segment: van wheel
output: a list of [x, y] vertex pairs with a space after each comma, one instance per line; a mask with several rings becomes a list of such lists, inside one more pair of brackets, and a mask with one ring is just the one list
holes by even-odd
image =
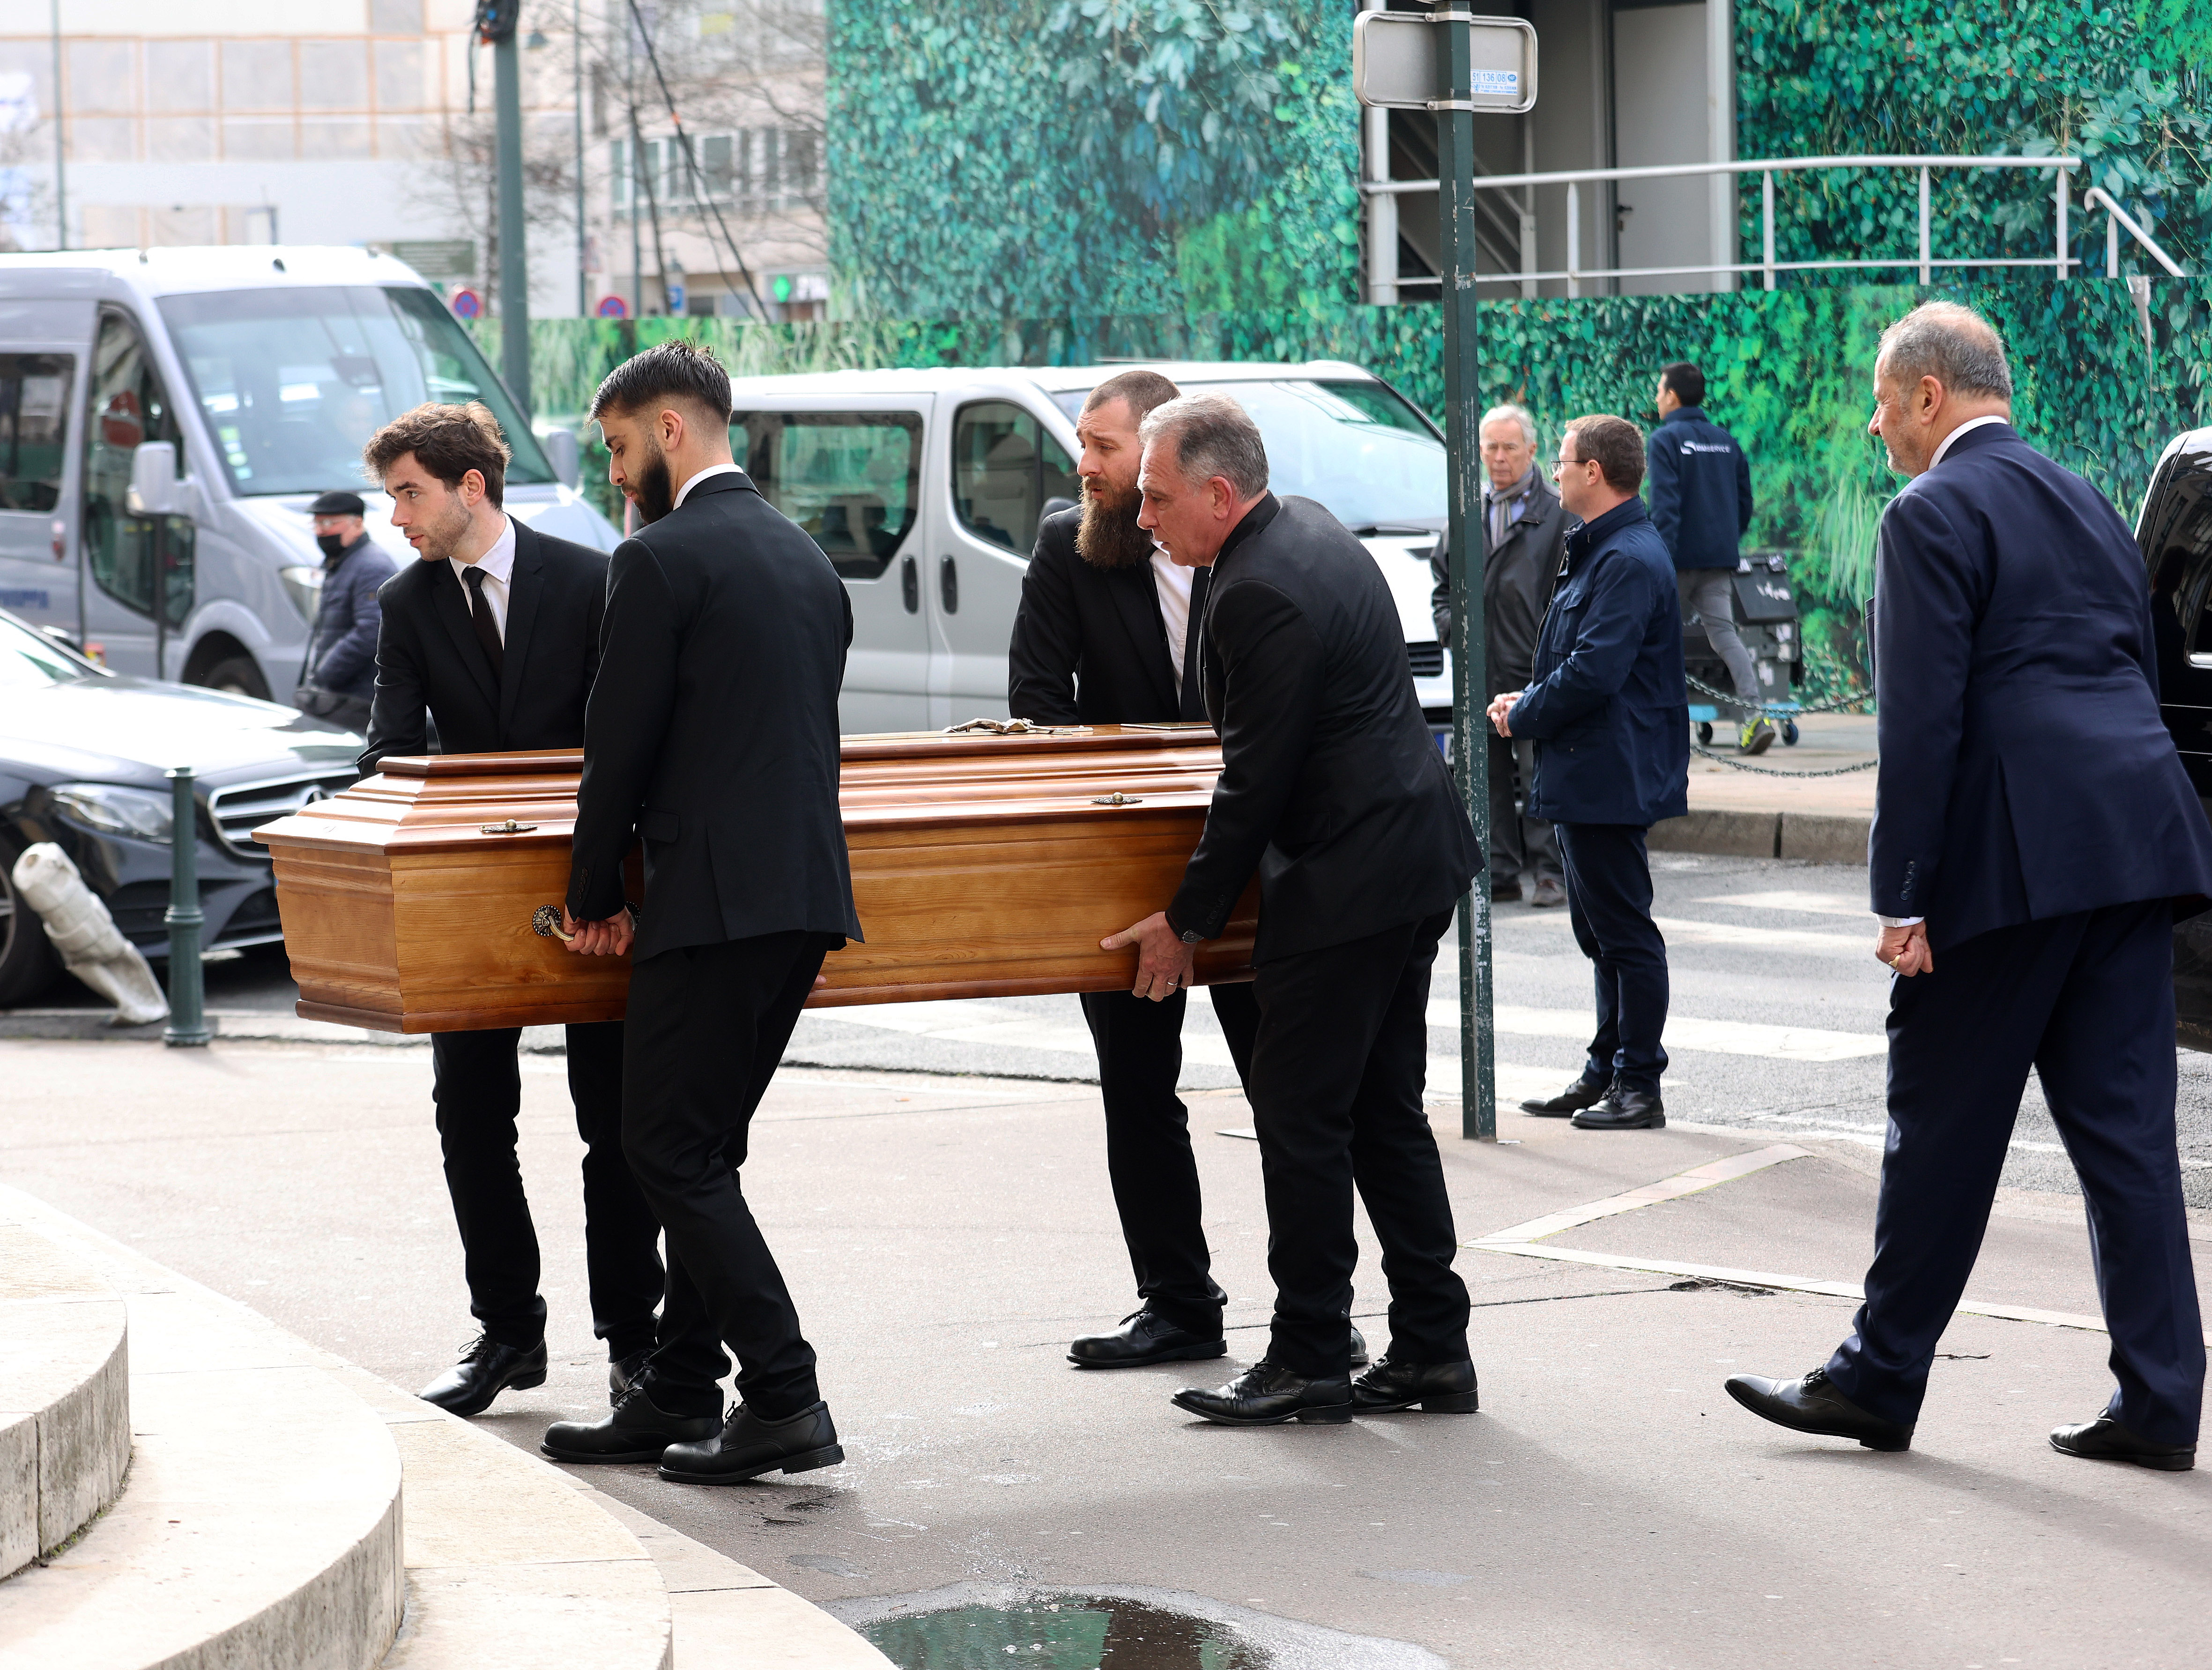
[[229, 656], [214, 663], [198, 676], [186, 681], [216, 690], [263, 700], [270, 699], [268, 686], [257, 664], [249, 655]]
[[12, 1007], [41, 997], [56, 981], [62, 967], [40, 917], [15, 890], [12, 878], [13, 867], [27, 844], [13, 831], [0, 829], [0, 1008]]

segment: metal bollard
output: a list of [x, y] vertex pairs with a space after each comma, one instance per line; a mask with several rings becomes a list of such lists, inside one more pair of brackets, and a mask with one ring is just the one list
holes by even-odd
[[168, 993], [171, 1014], [163, 1038], [167, 1046], [204, 1046], [213, 1035], [204, 1017], [200, 933], [204, 917], [198, 904], [197, 878], [197, 822], [193, 772], [190, 767], [179, 767], [167, 772], [173, 784], [173, 866], [171, 900], [164, 920], [168, 931]]

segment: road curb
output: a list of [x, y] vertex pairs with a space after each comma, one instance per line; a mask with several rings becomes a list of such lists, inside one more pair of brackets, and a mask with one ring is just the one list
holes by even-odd
[[1803, 814], [1775, 810], [1696, 809], [1683, 817], [1662, 820], [1650, 829], [1647, 844], [1651, 850], [1722, 856], [1792, 859], [1810, 862], [1865, 863], [1871, 819], [1850, 815]]

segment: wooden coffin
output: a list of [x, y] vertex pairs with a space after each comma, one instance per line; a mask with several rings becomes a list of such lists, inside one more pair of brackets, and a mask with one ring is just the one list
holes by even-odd
[[[1125, 989], [1134, 978], [1135, 953], [1103, 954], [1097, 941], [1166, 905], [1198, 840], [1221, 759], [1215, 733], [1201, 726], [1092, 728], [1020, 735], [914, 734], [844, 738], [842, 799], [856, 902], [866, 941], [831, 954], [812, 1005]], [[303, 1015], [385, 1031], [415, 1033], [615, 1019], [624, 1014], [629, 960], [573, 955], [533, 925], [541, 907], [557, 906], [566, 893], [581, 752], [570, 751], [386, 759], [381, 774], [254, 832], [271, 851], [286, 945]], [[1247, 979], [1258, 906], [1255, 884], [1223, 936], [1200, 949], [1199, 983]], [[629, 897], [642, 900], [642, 878], [632, 854]]]

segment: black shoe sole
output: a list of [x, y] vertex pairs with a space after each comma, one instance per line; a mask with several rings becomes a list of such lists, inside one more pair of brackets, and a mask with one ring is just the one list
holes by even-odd
[[834, 1444], [807, 1452], [773, 1460], [744, 1470], [709, 1473], [673, 1470], [664, 1465], [658, 1469], [660, 1478], [674, 1482], [709, 1485], [732, 1484], [748, 1481], [774, 1471], [794, 1474], [840, 1464], [846, 1459], [841, 1445]]
[[1446, 1394], [1396, 1401], [1370, 1403], [1360, 1401], [1356, 1396], [1353, 1406], [1355, 1413], [1362, 1415], [1406, 1411], [1418, 1408], [1422, 1413], [1480, 1413], [1479, 1392], [1470, 1392], [1466, 1393]]
[[1807, 1435], [1850, 1440], [1871, 1450], [1884, 1453], [1902, 1453], [1909, 1450], [1911, 1442], [1910, 1434], [1901, 1439], [1873, 1437], [1850, 1431], [1840, 1431], [1800, 1423], [1783, 1417], [1765, 1408], [1733, 1387], [1724, 1385], [1724, 1389], [1741, 1406], [1759, 1417], [1784, 1429]]
[[471, 1406], [458, 1408], [447, 1405], [433, 1403], [432, 1406], [441, 1408], [459, 1418], [471, 1419], [486, 1411], [501, 1392], [511, 1390], [530, 1390], [544, 1385], [547, 1378], [547, 1370], [539, 1369], [502, 1382], [483, 1401]]
[[1577, 1122], [1575, 1128], [1588, 1131], [1613, 1131], [1664, 1130], [1667, 1119], [1662, 1112], [1628, 1121], [1588, 1124]]
[[2106, 1461], [2130, 1462], [2148, 1469], [2168, 1472], [2185, 1472], [2193, 1470], [2195, 1463], [2194, 1454], [2164, 1456], [2130, 1454], [2096, 1454], [2064, 1447], [2053, 1437], [2050, 1445], [2056, 1452], [2076, 1459]]
[[1085, 1359], [1069, 1353], [1066, 1360], [1075, 1368], [1088, 1369], [1114, 1369], [1141, 1367], [1174, 1362], [1212, 1359], [1225, 1356], [1227, 1348], [1225, 1340], [1169, 1349], [1144, 1356], [1110, 1360]]
[[[572, 1465], [629, 1465], [658, 1462], [668, 1445], [665, 1444], [648, 1449], [615, 1453], [574, 1453], [556, 1449], [541, 1441], [539, 1448], [541, 1454], [556, 1462]], [[671, 1443], [690, 1441], [671, 1440]]]
[[1304, 1406], [1283, 1415], [1254, 1418], [1228, 1417], [1191, 1406], [1178, 1399], [1170, 1399], [1176, 1406], [1215, 1424], [1242, 1428], [1279, 1425], [1296, 1422], [1312, 1424], [1347, 1424], [1353, 1419], [1354, 1407], [1352, 1404]]
[[1749, 746], [1741, 747], [1741, 753], [1748, 757], [1756, 757], [1764, 753], [1771, 747], [1776, 738], [1776, 734], [1771, 730], [1756, 736]]

